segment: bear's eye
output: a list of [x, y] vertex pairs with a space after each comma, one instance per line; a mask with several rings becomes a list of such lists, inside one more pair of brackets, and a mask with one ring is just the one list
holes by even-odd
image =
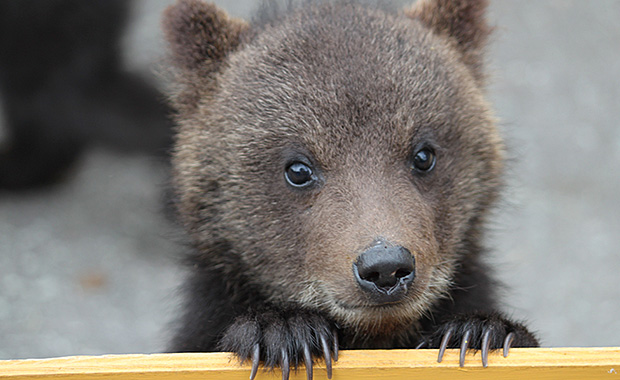
[[285, 172], [286, 179], [289, 184], [295, 187], [305, 187], [311, 184], [315, 181], [315, 177], [311, 168], [307, 165], [301, 162], [294, 162], [288, 166]]
[[413, 168], [419, 172], [429, 172], [434, 168], [436, 160], [436, 156], [434, 150], [429, 147], [424, 147], [417, 151], [414, 156], [413, 161]]

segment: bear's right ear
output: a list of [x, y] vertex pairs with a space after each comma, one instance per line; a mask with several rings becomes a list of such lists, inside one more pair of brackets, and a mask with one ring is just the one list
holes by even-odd
[[164, 11], [163, 20], [163, 31], [171, 49], [173, 62], [180, 69], [190, 71], [198, 71], [204, 75], [216, 70], [221, 62], [239, 45], [242, 33], [248, 29], [248, 24], [241, 20], [229, 18], [225, 12], [212, 4], [197, 0], [178, 0], [176, 4], [170, 6]]

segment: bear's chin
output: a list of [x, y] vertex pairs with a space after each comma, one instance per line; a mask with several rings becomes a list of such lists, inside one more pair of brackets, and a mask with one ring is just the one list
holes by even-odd
[[424, 315], [428, 313], [428, 306], [425, 301], [406, 299], [400, 302], [390, 304], [359, 306], [352, 307], [348, 305], [343, 306], [335, 304], [328, 313], [344, 331], [354, 332], [355, 337], [354, 341], [362, 342], [367, 340], [376, 341], [381, 338], [387, 339], [391, 339], [406, 335], [410, 335], [414, 332], [418, 330], [418, 322]]

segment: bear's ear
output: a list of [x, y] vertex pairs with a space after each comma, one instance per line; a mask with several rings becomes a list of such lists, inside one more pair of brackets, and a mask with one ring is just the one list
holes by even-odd
[[445, 37], [452, 41], [457, 49], [461, 54], [463, 61], [470, 67], [477, 80], [483, 80], [482, 66], [483, 60], [483, 52], [492, 29], [486, 22], [486, 11], [488, 4], [488, 0], [419, 0], [409, 9], [405, 11], [408, 16], [419, 20], [437, 34]]
[[228, 55], [240, 46], [243, 34], [249, 29], [249, 25], [241, 20], [229, 18], [225, 12], [214, 5], [198, 0], [177, 0], [176, 4], [172, 5], [165, 10], [162, 21], [163, 30], [170, 47], [172, 64], [177, 69], [172, 71], [176, 85], [172, 90], [170, 100], [179, 113], [190, 113], [194, 111], [201, 100], [207, 97], [216, 86], [215, 73], [219, 72]]
[[164, 11], [163, 20], [163, 29], [171, 50], [174, 63], [177, 67], [187, 70], [211, 71], [217, 69], [219, 63], [239, 45], [242, 33], [248, 29], [248, 24], [241, 20], [229, 18], [225, 12], [212, 4], [197, 0], [178, 0], [176, 4], [170, 6]]

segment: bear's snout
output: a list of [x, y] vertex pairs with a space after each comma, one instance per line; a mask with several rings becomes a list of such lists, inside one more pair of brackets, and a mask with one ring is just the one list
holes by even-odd
[[409, 285], [412, 283], [415, 276], [415, 259], [409, 250], [401, 246], [394, 246], [384, 242], [379, 242], [360, 254], [353, 266], [354, 275], [360, 287], [370, 298], [374, 302], [378, 304], [394, 303], [402, 299], [406, 293]]

